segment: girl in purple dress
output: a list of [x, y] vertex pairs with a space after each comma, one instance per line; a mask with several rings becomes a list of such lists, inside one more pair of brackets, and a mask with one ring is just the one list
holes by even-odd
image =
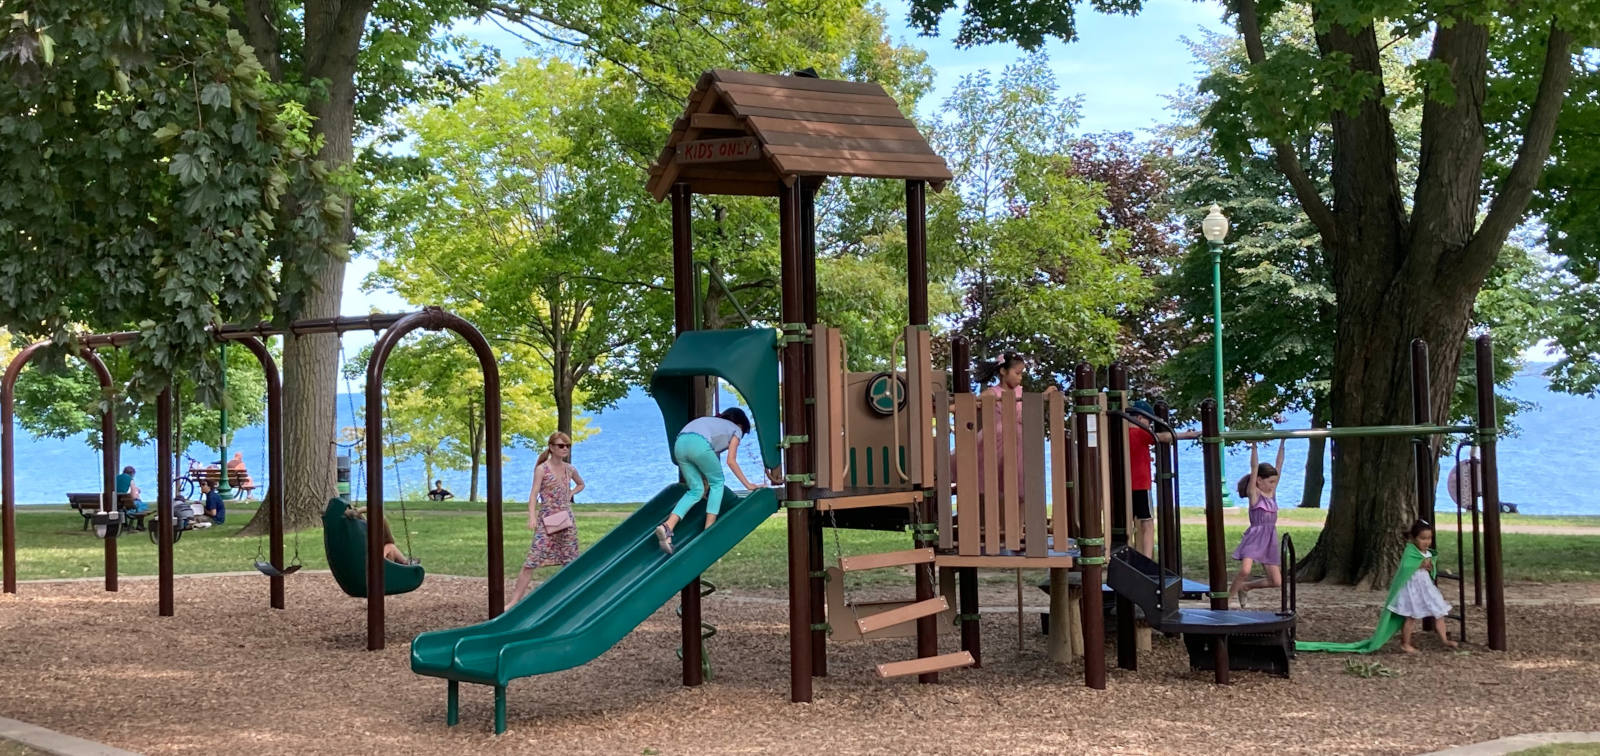
[[[1241, 609], [1245, 607], [1246, 592], [1251, 589], [1282, 586], [1279, 545], [1276, 531], [1277, 507], [1275, 496], [1285, 453], [1284, 442], [1280, 439], [1275, 466], [1259, 463], [1257, 444], [1251, 443], [1250, 473], [1240, 479], [1237, 486], [1239, 495], [1249, 499], [1249, 525], [1232, 557], [1241, 562], [1241, 566], [1230, 591]], [[1259, 561], [1264, 567], [1267, 577], [1263, 579], [1250, 580], [1253, 564]]]

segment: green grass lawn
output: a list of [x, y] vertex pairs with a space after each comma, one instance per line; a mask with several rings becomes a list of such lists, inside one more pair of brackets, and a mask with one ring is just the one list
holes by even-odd
[[[1502, 514], [1501, 519], [1502, 525], [1533, 525], [1567, 527], [1590, 527], [1600, 529], [1600, 516], [1558, 516], [1511, 514]], [[1279, 521], [1321, 524], [1326, 516], [1326, 509], [1283, 508], [1279, 510]], [[1204, 510], [1199, 507], [1181, 507], [1181, 516], [1184, 521], [1197, 523], [1203, 520]], [[1436, 515], [1442, 527], [1453, 527], [1455, 515], [1454, 508], [1440, 508]], [[1464, 513], [1463, 521], [1470, 529], [1471, 513]], [[1244, 509], [1228, 509], [1230, 514], [1244, 515]]]
[[1514, 752], [1510, 756], [1600, 756], [1600, 743], [1567, 743], [1563, 744], [1552, 744]]
[[[407, 502], [408, 528], [402, 528], [398, 506], [387, 505], [388, 517], [403, 550], [408, 546], [404, 531], [410, 530], [410, 549], [429, 570], [443, 574], [484, 575], [484, 521], [461, 503]], [[82, 530], [79, 515], [64, 508], [22, 508], [17, 518], [18, 570], [20, 579], [96, 577], [103, 574], [103, 548], [92, 532]], [[1507, 533], [1503, 537], [1506, 579], [1516, 581], [1600, 581], [1600, 536], [1560, 536]], [[187, 532], [175, 546], [175, 567], [179, 574], [251, 570], [258, 549], [265, 550], [265, 539], [236, 535], [254, 509], [241, 503], [230, 508], [229, 526]], [[784, 518], [775, 515], [709, 570], [707, 578], [725, 587], [776, 588], [786, 585], [787, 536]], [[910, 535], [873, 531], [825, 531], [825, 563], [834, 564], [839, 556], [910, 548]], [[623, 520], [624, 504], [583, 504], [577, 509], [580, 543], [586, 548]], [[130, 533], [119, 542], [119, 566], [123, 575], [149, 575], [156, 570], [156, 549], [145, 533]], [[507, 506], [504, 530], [506, 572], [509, 577], [518, 571], [530, 538], [522, 506]], [[1185, 573], [1194, 579], [1204, 577], [1206, 561], [1204, 531], [1200, 512], [1184, 513], [1183, 546]], [[298, 533], [300, 558], [307, 569], [326, 569], [320, 527]], [[1279, 531], [1291, 534], [1302, 557], [1311, 549], [1321, 528], [1292, 517], [1284, 517]], [[904, 576], [885, 570], [852, 575], [851, 585], [903, 584]], [[1442, 569], [1455, 570], [1455, 538], [1446, 536], [1440, 545]], [[1229, 553], [1242, 534], [1243, 526], [1229, 526], [1225, 547]], [[987, 571], [984, 579], [999, 582], [1015, 579], [1003, 571]], [[294, 555], [296, 535], [286, 538], [286, 555]], [[541, 578], [556, 570], [547, 567], [538, 573]]]

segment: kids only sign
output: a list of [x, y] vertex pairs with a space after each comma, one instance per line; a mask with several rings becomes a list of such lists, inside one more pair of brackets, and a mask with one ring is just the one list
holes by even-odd
[[704, 163], [731, 162], [757, 159], [760, 154], [760, 148], [755, 137], [703, 140], [680, 143], [676, 148], [676, 158], [679, 163]]

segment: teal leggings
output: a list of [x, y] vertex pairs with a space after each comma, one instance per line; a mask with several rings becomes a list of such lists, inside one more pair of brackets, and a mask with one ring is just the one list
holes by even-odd
[[[681, 520], [693, 505], [703, 497], [707, 496], [707, 515], [716, 516], [720, 508], [724, 478], [721, 460], [705, 437], [693, 432], [680, 434], [674, 443], [673, 455], [688, 489], [671, 512]], [[708, 488], [712, 495], [707, 495]]]

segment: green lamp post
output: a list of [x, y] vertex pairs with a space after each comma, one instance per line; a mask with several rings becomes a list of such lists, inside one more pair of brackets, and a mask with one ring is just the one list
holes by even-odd
[[[1214, 398], [1217, 408], [1218, 429], [1227, 430], [1224, 418], [1224, 372], [1222, 334], [1221, 253], [1229, 227], [1229, 220], [1222, 214], [1220, 205], [1212, 204], [1201, 225], [1203, 235], [1209, 245], [1212, 264], [1213, 294], [1213, 314]], [[1227, 481], [1225, 469], [1221, 477], [1222, 481]], [[1221, 462], [1225, 463], [1225, 454], [1219, 456]]]

